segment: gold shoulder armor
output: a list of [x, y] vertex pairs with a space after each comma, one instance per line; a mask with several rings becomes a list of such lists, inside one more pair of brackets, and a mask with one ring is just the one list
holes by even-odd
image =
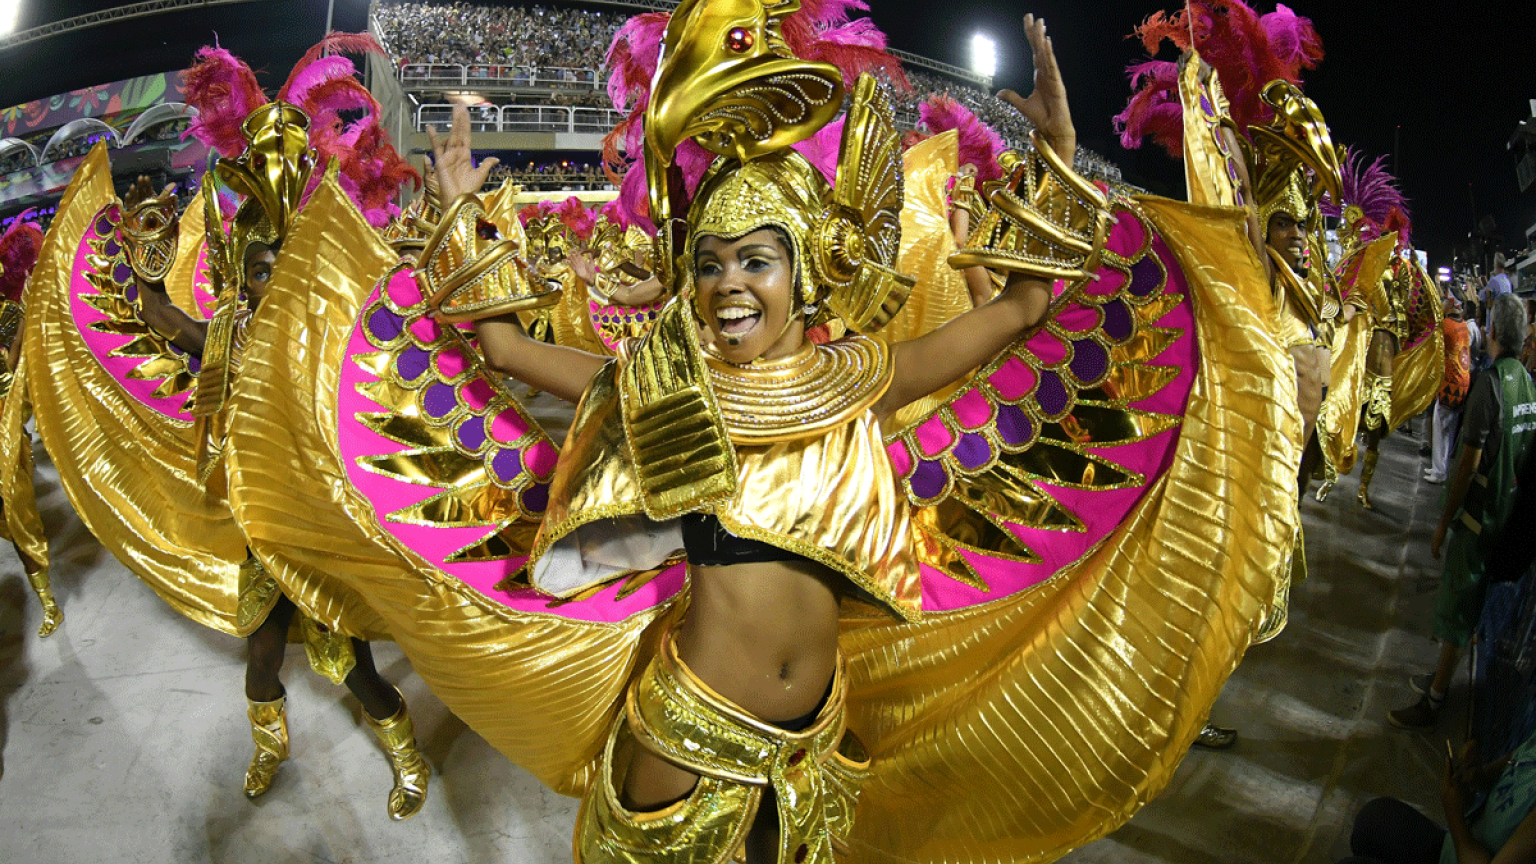
[[486, 218], [480, 200], [474, 195], [462, 195], [448, 207], [423, 248], [415, 275], [431, 306], [439, 311], [441, 319], [448, 322], [468, 321], [550, 305], [558, 301], [559, 293], [544, 287], [542, 282], [531, 278], [519, 245], [512, 239], [503, 238], [497, 227]]
[[1052, 281], [1060, 279], [1070, 282], [1085, 279], [1096, 269], [1112, 221], [1107, 195], [1060, 160], [1051, 147], [1036, 135], [1033, 148], [1028, 153], [1006, 152], [1001, 160], [1010, 175], [990, 193], [991, 207], [973, 230], [966, 246], [949, 257], [950, 265], [959, 268], [978, 265]]

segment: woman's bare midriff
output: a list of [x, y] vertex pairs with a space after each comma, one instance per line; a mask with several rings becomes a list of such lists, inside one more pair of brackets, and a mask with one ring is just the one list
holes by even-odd
[[[837, 576], [825, 568], [805, 560], [714, 566], [691, 566], [688, 616], [675, 632], [679, 655], [698, 678], [723, 697], [770, 723], [800, 720], [818, 708], [836, 667], [838, 624]], [[685, 797], [695, 784], [697, 776], [637, 747], [623, 786], [625, 804], [643, 812]]]

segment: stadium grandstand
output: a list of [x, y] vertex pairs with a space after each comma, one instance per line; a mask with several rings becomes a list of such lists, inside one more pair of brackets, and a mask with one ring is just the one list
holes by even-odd
[[[632, 14], [676, 6], [668, 0], [582, 3], [500, 3], [435, 0], [376, 0], [367, 9], [368, 26], [389, 56], [367, 60], [366, 82], [384, 107], [386, 125], [403, 151], [427, 152], [427, 129], [444, 127], [456, 102], [468, 105], [482, 156], [496, 155], [502, 161], [491, 182], [511, 179], [533, 193], [612, 191], [602, 167], [601, 141], [621, 118], [608, 99], [604, 58], [615, 32]], [[81, 159], [99, 141], [106, 141], [119, 182], [144, 173], [158, 185], [173, 183], [185, 192], [194, 188], [209, 164], [207, 148], [182, 135], [193, 117], [179, 100], [179, 69], [64, 92], [6, 109], [0, 144], [0, 227], [26, 208], [45, 221]], [[966, 105], [1014, 147], [1026, 146], [1030, 127], [1011, 107], [990, 93], [990, 81], [958, 67], [898, 50], [911, 90], [891, 89], [897, 123], [904, 131], [918, 127], [918, 106], [933, 94], [946, 94]], [[1122, 180], [1118, 166], [1085, 148], [1079, 150], [1075, 167], [1087, 176], [1116, 184]]]

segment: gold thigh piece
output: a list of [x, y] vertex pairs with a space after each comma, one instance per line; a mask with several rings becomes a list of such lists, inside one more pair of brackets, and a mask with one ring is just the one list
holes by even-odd
[[[859, 785], [867, 769], [869, 759], [858, 738], [844, 729], [846, 678], [841, 657], [826, 701], [808, 728], [792, 732], [763, 721], [713, 691], [681, 662], [669, 633], [656, 656], [628, 691], [625, 716], [615, 722], [598, 776], [584, 800], [574, 847], [579, 864], [722, 864], [736, 860], [768, 789], [779, 820], [779, 864], [831, 864], [850, 832]], [[624, 778], [614, 767], [626, 765], [632, 746], [642, 747], [702, 778], [687, 798], [660, 811], [639, 814], [625, 809], [618, 796]]]

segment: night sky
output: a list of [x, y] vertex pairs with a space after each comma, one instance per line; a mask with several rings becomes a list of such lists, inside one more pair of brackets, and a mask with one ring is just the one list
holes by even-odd
[[[1390, 3], [1299, 0], [1287, 5], [1313, 21], [1324, 42], [1325, 60], [1303, 78], [1304, 91], [1319, 104], [1337, 143], [1355, 146], [1373, 157], [1386, 154], [1410, 201], [1416, 245], [1430, 253], [1434, 266], [1446, 265], [1480, 218], [1491, 214], [1508, 250], [1524, 247], [1524, 230], [1536, 220], [1536, 189], [1521, 195], [1516, 178], [1514, 155], [1505, 148], [1518, 122], [1532, 115], [1529, 100], [1536, 99], [1536, 2]], [[1067, 86], [1080, 142], [1118, 162], [1129, 178], [1162, 193], [1183, 197], [1182, 169], [1157, 146], [1123, 150], [1109, 120], [1123, 108], [1130, 91], [1122, 70], [1146, 56], [1139, 42], [1125, 38], [1140, 21], [1156, 11], [1178, 9], [1178, 2], [1108, 0], [1092, 3], [1051, 0], [909, 2], [905, 0], [872, 0], [871, 17], [890, 35], [893, 45], [958, 65], [968, 65], [970, 35], [980, 28], [994, 37], [1001, 47], [996, 85], [1029, 92], [1031, 65], [1020, 22], [1026, 11], [1047, 21]], [[1262, 1], [1254, 6], [1261, 14], [1275, 7]], [[1169, 48], [1162, 59], [1175, 59]]]
[[[1480, 218], [1492, 216], [1507, 250], [1524, 246], [1524, 229], [1536, 220], [1536, 191], [1520, 195], [1508, 139], [1536, 96], [1536, 2], [1393, 3], [1298, 0], [1292, 8], [1313, 19], [1324, 41], [1327, 59], [1304, 79], [1304, 89], [1321, 107], [1338, 142], [1357, 146], [1372, 155], [1388, 155], [1410, 199], [1417, 244], [1442, 266]], [[1113, 0], [1091, 3], [1062, 0], [871, 0], [871, 17], [890, 35], [893, 46], [965, 66], [971, 34], [980, 28], [995, 37], [1001, 50], [997, 85], [1029, 91], [1029, 61], [1018, 23], [1027, 10], [1047, 19], [1063, 69], [1081, 142], [1121, 164], [1129, 179], [1161, 193], [1183, 197], [1182, 170], [1155, 146], [1132, 152], [1121, 148], [1109, 122], [1130, 94], [1122, 69], [1143, 56], [1140, 44], [1125, 38], [1139, 21], [1156, 10], [1177, 8], [1175, 2]], [[182, 65], [217, 33], [225, 46], [268, 71], [263, 83], [274, 90], [302, 51], [318, 38], [325, 23], [327, 0], [266, 0], [161, 16], [140, 24], [103, 26], [0, 53], [0, 106]], [[23, 0], [21, 28], [119, 4], [100, 0]], [[334, 0], [337, 27], [362, 28], [366, 0]], [[1262, 13], [1274, 7], [1264, 0], [1256, 6]]]

